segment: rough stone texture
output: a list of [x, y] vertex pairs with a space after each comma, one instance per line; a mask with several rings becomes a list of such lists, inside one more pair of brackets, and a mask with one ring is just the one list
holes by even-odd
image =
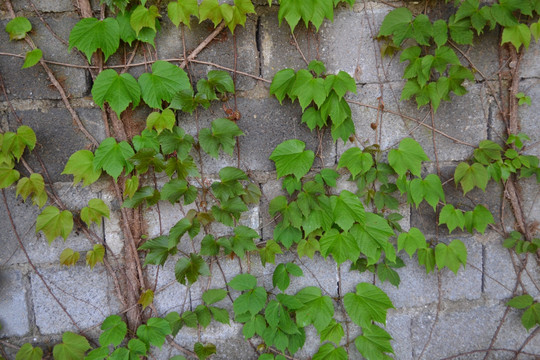
[[14, 336], [25, 336], [30, 330], [29, 315], [27, 303], [27, 297], [26, 284], [27, 280], [20, 271], [8, 270], [0, 269], [0, 292], [2, 295], [0, 298], [0, 322], [1, 326], [0, 333], [0, 338]]

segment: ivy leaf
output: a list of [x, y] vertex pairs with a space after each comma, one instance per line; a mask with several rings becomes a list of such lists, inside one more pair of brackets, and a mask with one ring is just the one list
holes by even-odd
[[413, 22], [413, 37], [419, 45], [425, 45], [430, 46], [429, 40], [433, 37], [433, 27], [428, 17], [424, 14], [419, 14], [421, 15], [416, 16]]
[[233, 308], [236, 315], [244, 314], [249, 312], [252, 317], [259, 313], [263, 309], [267, 299], [267, 295], [266, 290], [262, 287], [255, 287], [254, 289], [248, 290], [234, 300], [233, 304]]
[[389, 163], [400, 176], [405, 174], [409, 169], [413, 175], [420, 177], [421, 167], [422, 161], [429, 161], [429, 159], [420, 145], [413, 138], [405, 138], [400, 143], [399, 148], [390, 150], [388, 157]]
[[486, 168], [482, 165], [478, 163], [475, 163], [471, 166], [464, 162], [462, 162], [456, 167], [454, 175], [454, 180], [456, 184], [461, 184], [464, 195], [471, 190], [476, 186], [485, 191], [489, 179], [489, 175]]
[[200, 255], [191, 252], [189, 259], [185, 257], [178, 260], [175, 267], [175, 276], [178, 282], [186, 286], [186, 278], [189, 285], [190, 285], [197, 281], [199, 276], [210, 276], [211, 274], [208, 265]]
[[392, 337], [383, 329], [375, 325], [364, 327], [362, 329], [363, 334], [359, 336], [355, 339], [355, 345], [360, 353], [367, 359], [383, 359], [390, 358], [384, 353], [394, 353], [391, 343]]
[[145, 258], [144, 265], [150, 264], [159, 265], [164, 265], [165, 262], [170, 254], [176, 254], [176, 247], [169, 247], [169, 238], [166, 236], [161, 236], [154, 239], [148, 240], [137, 249], [140, 250], [150, 250], [147, 254]]
[[469, 211], [465, 212], [464, 216], [465, 222], [465, 229], [472, 234], [474, 229], [483, 234], [486, 229], [488, 224], [494, 224], [494, 219], [490, 211], [482, 205], [478, 204], [473, 211]]
[[73, 228], [73, 218], [72, 213], [66, 210], [60, 212], [60, 210], [54, 206], [47, 206], [38, 216], [36, 220], [36, 232], [43, 231], [50, 245], [53, 240], [59, 236], [66, 240]]
[[446, 21], [445, 21], [441, 19], [436, 21], [433, 24], [433, 38], [437, 46], [437, 47], [441, 47], [447, 43], [448, 35], [448, 30]]
[[465, 45], [472, 45], [473, 33], [471, 29], [471, 22], [469, 18], [461, 19], [457, 21], [455, 15], [451, 15], [448, 21], [448, 27], [450, 34], [451, 38], [458, 44]]
[[18, 128], [16, 133], [10, 132], [4, 133], [2, 147], [1, 151], [5, 154], [11, 154], [18, 162], [27, 146], [30, 151], [34, 149], [36, 142], [36, 136], [34, 132], [30, 127], [23, 125]]
[[268, 263], [276, 264], [275, 263], [275, 255], [277, 254], [281, 254], [283, 253], [280, 246], [279, 245], [275, 240], [270, 240], [266, 242], [266, 246], [263, 248], [259, 249], [259, 254], [261, 261], [262, 265], [264, 266]]
[[224, 299], [227, 295], [227, 291], [223, 289], [210, 289], [205, 292], [202, 296], [203, 301], [208, 305], [210, 305], [218, 302]]
[[288, 94], [290, 98], [291, 96], [291, 100], [294, 100], [295, 96], [290, 94], [292, 88], [295, 82], [296, 78], [296, 74], [294, 70], [290, 69], [284, 69], [277, 72], [274, 76], [272, 82], [270, 86], [270, 94], [274, 94], [281, 104], [283, 100]]
[[351, 229], [350, 232], [358, 242], [361, 252], [368, 257], [369, 263], [373, 264], [377, 262], [383, 249], [386, 253], [386, 257], [391, 261], [395, 261], [395, 250], [389, 240], [390, 237], [394, 235], [394, 233], [387, 220], [380, 216], [371, 212], [367, 212], [365, 222], [359, 224], [355, 224]]
[[527, 50], [529, 46], [531, 39], [531, 31], [526, 24], [519, 24], [515, 26], [504, 27], [502, 36], [501, 45], [510, 42], [515, 48], [518, 52], [522, 44]]
[[440, 243], [436, 246], [435, 251], [435, 257], [436, 263], [439, 269], [441, 269], [445, 266], [449, 268], [453, 272], [456, 274], [461, 263], [465, 268], [467, 260], [467, 250], [465, 246], [461, 241], [456, 239], [451, 242], [448, 246], [446, 244]]
[[94, 169], [99, 170], [103, 169], [116, 180], [123, 170], [128, 174], [133, 168], [133, 164], [127, 160], [135, 154], [132, 147], [125, 141], [119, 142], [118, 144], [114, 138], [110, 137], [102, 141], [98, 148], [96, 149], [93, 163], [94, 165]]
[[98, 262], [103, 263], [103, 261], [105, 253], [105, 249], [103, 245], [99, 244], [95, 244], [93, 247], [93, 250], [88, 251], [86, 255], [86, 264], [90, 266], [92, 270], [93, 268]]
[[364, 328], [370, 327], [373, 320], [383, 324], [386, 324], [386, 320], [387, 310], [394, 307], [387, 295], [380, 289], [374, 285], [367, 283], [359, 283], [356, 288], [356, 293], [349, 293], [345, 295], [343, 300], [345, 308], [352, 321], [358, 325]]
[[169, 335], [173, 332], [168, 321], [164, 319], [160, 318], [149, 318], [146, 325], [140, 325], [136, 332], [138, 338], [148, 345], [152, 345], [161, 348], [165, 341], [166, 335]]
[[213, 121], [210, 129], [202, 129], [199, 134], [199, 143], [204, 151], [213, 157], [217, 159], [219, 155], [219, 151], [220, 145], [224, 152], [232, 156], [233, 150], [236, 143], [235, 138], [237, 136], [245, 135], [244, 134], [235, 123], [227, 119], [221, 118]]
[[91, 184], [98, 180], [101, 175], [101, 169], [94, 169], [94, 155], [91, 151], [87, 150], [80, 150], [71, 155], [62, 173], [63, 174], [70, 174], [74, 176], [74, 185], [75, 185], [82, 180], [83, 182], [83, 187]]
[[25, 60], [23, 64], [22, 69], [23, 69], [34, 66], [35, 65], [41, 60], [43, 54], [41, 49], [35, 49], [26, 53]]
[[193, 144], [194, 140], [192, 136], [188, 134], [181, 128], [177, 126], [173, 126], [172, 131], [166, 130], [159, 134], [158, 138], [163, 154], [167, 155], [171, 154], [176, 151], [179, 158], [184, 160], [188, 156]]
[[301, 17], [303, 20], [307, 27], [309, 20], [312, 18], [314, 10], [314, 5], [310, 1], [290, 0], [281, 0], [278, 14], [279, 24], [281, 25], [282, 20], [285, 19], [289, 25], [293, 32]]
[[154, 297], [154, 292], [150, 289], [145, 290], [147, 291], [142, 292], [137, 303], [142, 305], [143, 310], [147, 307], [153, 303]]
[[303, 110], [313, 101], [320, 107], [323, 104], [327, 97], [327, 92], [322, 78], [314, 78], [310, 72], [304, 69], [297, 72], [295, 81], [290, 91], [293, 96], [297, 97]]
[[153, 112], [148, 116], [146, 121], [147, 123], [147, 129], [155, 129], [158, 135], [162, 133], [166, 129], [172, 131], [173, 126], [175, 125], [176, 119], [173, 111], [169, 109], [166, 109], [162, 112]]
[[535, 303], [528, 309], [523, 313], [522, 318], [522, 323], [523, 325], [527, 330], [528, 331], [537, 324], [540, 324], [540, 303]]
[[131, 46], [133, 41], [137, 39], [137, 36], [130, 23], [131, 11], [124, 11], [126, 12], [121, 12], [117, 14], [116, 19], [119, 25], [120, 39]]
[[474, 150], [474, 156], [477, 161], [485, 165], [489, 165], [492, 161], [502, 161], [501, 155], [502, 149], [500, 145], [492, 141], [488, 140], [484, 140], [479, 143], [478, 148]]
[[411, 37], [412, 33], [412, 14], [410, 10], [404, 7], [400, 7], [391, 11], [391, 12], [387, 14], [382, 23], [380, 29], [379, 36], [393, 36], [393, 41], [395, 45], [400, 46], [405, 38]]
[[199, 7], [199, 11], [200, 17], [199, 16], [200, 23], [205, 20], [208, 19], [212, 21], [215, 28], [222, 21], [223, 17], [220, 6], [217, 0], [203, 0]]
[[177, 28], [181, 22], [182, 23], [190, 28], [190, 17], [194, 16], [198, 17], [199, 10], [197, 0], [183, 0], [175, 2], [170, 2], [167, 6], [168, 15], [170, 19]]
[[343, 190], [338, 197], [334, 195], [331, 199], [334, 221], [345, 231], [349, 230], [355, 222], [363, 223], [365, 220], [365, 210], [358, 196], [346, 190]]
[[338, 163], [337, 169], [345, 167], [349, 170], [354, 180], [358, 174], [364, 174], [371, 169], [374, 163], [373, 160], [372, 155], [364, 152], [360, 149], [355, 147], [349, 149], [342, 154], [340, 159]]
[[109, 218], [110, 211], [107, 205], [100, 199], [95, 198], [90, 200], [88, 204], [88, 207], [84, 207], [81, 211], [81, 218], [89, 227], [93, 223], [98, 223], [101, 219], [103, 217]]
[[145, 73], [140, 76], [138, 80], [140, 86], [142, 90], [142, 97], [146, 104], [153, 108], [162, 109], [162, 101], [170, 102], [175, 94], [183, 90], [191, 89], [191, 85], [187, 75], [181, 68], [165, 61], [160, 61], [155, 62], [152, 66], [152, 73]]
[[32, 30], [32, 26], [30, 22], [27, 18], [23, 17], [16, 17], [11, 20], [6, 24], [5, 31], [9, 34], [10, 40], [20, 40], [25, 38], [27, 33]]
[[342, 326], [341, 323], [337, 323], [333, 318], [332, 320], [328, 326], [320, 333], [321, 341], [330, 341], [334, 342], [338, 346], [340, 342], [344, 335], [344, 331]]
[[291, 174], [295, 175], [297, 179], [301, 179], [310, 169], [314, 160], [314, 153], [310, 150], [305, 150], [305, 143], [299, 140], [292, 139], [283, 142], [276, 147], [270, 156], [270, 160], [275, 162], [278, 178]]
[[250, 290], [255, 288], [257, 284], [257, 280], [254, 275], [248, 274], [240, 274], [236, 276], [228, 283], [230, 287], [231, 287], [235, 290], [240, 291]]
[[102, 333], [99, 338], [99, 341], [102, 346], [107, 346], [111, 344], [116, 347], [119, 345], [127, 334], [127, 327], [126, 323], [122, 320], [120, 316], [116, 315], [109, 315], [103, 322], [101, 326]]
[[40, 174], [34, 173], [29, 177], [25, 177], [19, 180], [17, 184], [16, 191], [16, 196], [21, 195], [21, 196], [25, 202], [27, 198], [30, 194], [34, 205], [38, 205], [40, 208], [44, 206], [48, 198], [47, 194], [45, 190], [45, 186], [43, 178]]
[[131, 27], [135, 30], [136, 34], [139, 35], [140, 30], [146, 27], [150, 28], [156, 32], [156, 19], [161, 16], [157, 7], [153, 5], [147, 8], [143, 5], [138, 5], [135, 9], [131, 15], [130, 20]]
[[205, 360], [212, 355], [216, 353], [216, 347], [215, 345], [210, 343], [211, 344], [203, 345], [202, 343], [198, 342], [194, 344], [194, 351], [197, 355], [199, 359], [200, 360]]
[[323, 344], [313, 356], [312, 360], [347, 360], [348, 358], [347, 353], [343, 347], [335, 347], [333, 344], [327, 343]]
[[424, 199], [432, 206], [435, 211], [439, 201], [445, 202], [445, 196], [440, 178], [434, 174], [430, 174], [423, 180], [418, 178], [411, 181], [409, 187], [410, 194], [417, 208], [423, 199]]
[[300, 267], [292, 263], [287, 263], [285, 264], [279, 264], [274, 271], [272, 279], [273, 286], [278, 287], [282, 292], [286, 290], [289, 286], [290, 282], [289, 274], [299, 277], [299, 276], [303, 276], [303, 272]]
[[427, 244], [425, 238], [423, 234], [418, 228], [412, 227], [408, 233], [401, 233], [398, 238], [398, 251], [401, 251], [403, 249], [408, 253], [410, 257], [419, 249], [426, 248]]
[[114, 69], [106, 69], [99, 74], [94, 82], [92, 89], [92, 93], [95, 103], [103, 109], [104, 101], [108, 102], [111, 107], [120, 118], [120, 114], [132, 103], [134, 108], [140, 103], [141, 91], [139, 85], [133, 76], [127, 73], [121, 74], [119, 75]]
[[450, 233], [457, 227], [463, 230], [465, 223], [465, 219], [461, 210], [455, 209], [453, 205], [447, 203], [442, 209], [439, 216], [439, 224], [446, 224], [448, 228]]
[[506, 303], [506, 305], [517, 309], [523, 309], [529, 307], [533, 304], [534, 300], [532, 296], [525, 294], [526, 295], [517, 296], [512, 299]]
[[296, 311], [296, 320], [299, 327], [305, 327], [312, 323], [319, 332], [323, 331], [330, 323], [334, 314], [334, 307], [331, 298], [328, 296], [322, 296], [321, 289], [314, 287], [306, 287], [298, 292], [295, 296], [295, 298], [305, 305]]
[[347, 260], [355, 261], [361, 253], [356, 240], [351, 234], [346, 232], [340, 233], [337, 229], [332, 229], [327, 232], [324, 235], [320, 240], [320, 249], [321, 253], [325, 258], [331, 253], [338, 265]]
[[69, 266], [67, 267], [72, 266], [76, 264], [80, 257], [80, 253], [79, 252], [75, 252], [71, 249], [69, 248], [65, 248], [60, 255], [60, 264], [62, 265]]
[[421, 248], [419, 249], [418, 250], [418, 263], [422, 265], [426, 268], [426, 273], [430, 272], [434, 269], [435, 265], [435, 252], [433, 248]]
[[338, 96], [340, 100], [348, 91], [353, 93], [357, 93], [357, 90], [355, 80], [348, 73], [344, 71], [340, 71], [336, 76], [332, 74], [327, 76], [324, 83], [329, 83], [334, 91]]
[[212, 70], [207, 73], [208, 83], [214, 91], [218, 91], [220, 93], [234, 93], [235, 89], [233, 80], [229, 73], [219, 70]]
[[62, 343], [55, 345], [53, 349], [53, 355], [55, 360], [78, 360], [83, 358], [86, 351], [90, 349], [90, 344], [88, 344], [88, 340], [82, 336], [66, 331], [62, 336]]
[[69, 50], [76, 47], [85, 54], [90, 64], [92, 55], [97, 49], [101, 49], [105, 57], [106, 62], [109, 56], [115, 53], [119, 46], [120, 38], [120, 28], [116, 19], [112, 18], [107, 18], [103, 20], [99, 20], [95, 18], [91, 17], [82, 19], [76, 24], [70, 33], [69, 40]]
[[43, 355], [43, 350], [39, 347], [35, 347], [35, 348], [29, 343], [24, 343], [19, 350], [16, 355], [15, 360], [41, 360]]

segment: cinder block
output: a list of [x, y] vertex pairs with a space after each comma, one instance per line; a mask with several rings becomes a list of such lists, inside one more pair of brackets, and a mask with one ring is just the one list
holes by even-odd
[[[34, 3], [35, 7], [41, 12], [63, 12], [74, 11], [75, 9], [73, 5], [70, 0], [43, 0]], [[32, 7], [23, 2], [14, 1], [13, 5], [15, 12], [22, 11], [33, 11]]]
[[29, 319], [31, 315], [27, 303], [27, 292], [28, 280], [24, 277], [20, 271], [14, 270], [2, 269], [0, 272], [0, 292], [2, 295], [0, 298], [0, 322], [1, 326], [0, 333], [0, 337], [23, 336], [29, 333], [30, 329], [30, 324]]
[[[538, 115], [540, 111], [540, 103], [538, 100], [540, 97], [540, 80], [536, 79], [526, 79], [521, 81], [520, 86], [520, 91], [531, 98], [531, 105], [523, 105], [519, 107], [518, 114], [521, 127], [520, 131], [521, 131], [529, 136], [531, 140], [526, 142], [526, 145], [535, 144], [540, 140], [540, 131], [538, 127]], [[529, 149], [526, 148], [526, 153], [535, 156], [540, 157], [540, 146], [536, 146]], [[536, 46], [534, 51], [538, 54], [540, 51], [540, 47]], [[522, 69], [525, 69], [524, 64], [522, 64]], [[537, 75], [540, 70], [539, 68], [536, 72]], [[529, 50], [525, 53], [529, 54]], [[535, 67], [539, 67], [537, 63]], [[536, 59], [534, 56], [532, 59]], [[533, 64], [529, 64], [533, 67]]]

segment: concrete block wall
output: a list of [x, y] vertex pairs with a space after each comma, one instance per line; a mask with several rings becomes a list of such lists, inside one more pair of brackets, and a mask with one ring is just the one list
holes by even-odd
[[[395, 359], [483, 359], [497, 331], [489, 359], [514, 359], [515, 351], [523, 347], [518, 359], [540, 359], [540, 332], [527, 332], [520, 323], [520, 311], [505, 309], [518, 280], [512, 262], [521, 261], [502, 247], [502, 237], [490, 228], [484, 235], [456, 231], [448, 236], [443, 227], [437, 231], [434, 213], [426, 207], [412, 208], [401, 206], [403, 228], [418, 227], [430, 238], [438, 237], [439, 241], [462, 240], [468, 249], [468, 264], [455, 275], [448, 270], [427, 274], [414, 259], [402, 256], [407, 266], [398, 270], [402, 281], [398, 289], [365, 273], [349, 272], [349, 262], [339, 268], [331, 258], [300, 259], [290, 254], [276, 256], [277, 262], [296, 262], [306, 276], [292, 279], [288, 292], [293, 294], [305, 286], [316, 286], [332, 298], [353, 290], [360, 281], [373, 282], [387, 292], [396, 308], [389, 311], [387, 328], [394, 339]], [[308, 59], [321, 58], [330, 72], [346, 71], [356, 79], [358, 92], [348, 98], [362, 105], [377, 106], [381, 100], [388, 112], [381, 114], [374, 108], [350, 104], [360, 145], [379, 143], [384, 150], [396, 146], [403, 137], [412, 136], [423, 146], [432, 161], [424, 164], [423, 173], [435, 172], [438, 159], [448, 201], [466, 208], [482, 202], [495, 214], [501, 212], [503, 189], [491, 184], [485, 193], [476, 189], [463, 198], [452, 181], [454, 165], [472, 155], [472, 146], [485, 139], [500, 141], [503, 130], [495, 101], [499, 85], [498, 78], [497, 37], [491, 34], [475, 40], [475, 46], [462, 49], [485, 77], [466, 84], [469, 94], [442, 103], [434, 119], [435, 128], [452, 138], [431, 131], [429, 113], [410, 102], [399, 102], [403, 66], [397, 57], [380, 59], [379, 44], [373, 40], [385, 15], [393, 8], [385, 2], [359, 2], [351, 9], [338, 7], [333, 23], [325, 21], [318, 34], [299, 26], [295, 33], [299, 47]], [[123, 311], [102, 264], [91, 270], [84, 264], [84, 254], [92, 245], [77, 228], [65, 242], [58, 240], [49, 245], [43, 235], [35, 233], [36, 208], [15, 197], [15, 188], [6, 190], [7, 202], [26, 254], [14, 234], [4, 202], [0, 204], [0, 355], [14, 359], [15, 347], [29, 341], [49, 351], [64, 331], [83, 331], [91, 338], [99, 335], [99, 325], [106, 316]], [[58, 193], [70, 209], [78, 210], [94, 197], [102, 198], [114, 209], [120, 208], [106, 182], [99, 182], [87, 188], [73, 187], [69, 176], [60, 175], [70, 154], [92, 145], [76, 128], [57, 91], [51, 85], [45, 72], [38, 66], [21, 71], [22, 59], [7, 55], [28, 52], [26, 43], [9, 41], [7, 34], [0, 30], [0, 71], [9, 101], [0, 95], [0, 130], [14, 130], [18, 125], [11, 106], [24, 123], [35, 130], [41, 155]], [[240, 222], [258, 230], [262, 240], [272, 239], [273, 221], [268, 212], [268, 201], [283, 193], [269, 157], [276, 145], [292, 137], [304, 141], [311, 150], [321, 149], [324, 166], [335, 166], [341, 154], [353, 144], [333, 143], [327, 131], [321, 139], [301, 123], [301, 108], [286, 101], [283, 106], [268, 94], [269, 83], [237, 74], [238, 108], [242, 115], [238, 125], [246, 135], [240, 138], [239, 154], [221, 157], [219, 161], [204, 156], [205, 175], [214, 178], [222, 167], [240, 165], [261, 188], [263, 195], [259, 205], [253, 206]], [[267, 1], [257, 1], [257, 15], [249, 15], [245, 28], [237, 28], [237, 69], [269, 81], [283, 67], [299, 69], [305, 66], [285, 23], [279, 26], [277, 18], [278, 6], [267, 7]], [[189, 288], [174, 281], [175, 256], [161, 269], [149, 265], [147, 278], [158, 282], [154, 304], [159, 314], [193, 309], [200, 303], [203, 289], [222, 287], [243, 269], [259, 277], [259, 283], [271, 288], [274, 265], [262, 267], [255, 254], [243, 261], [220, 259], [221, 270], [212, 263], [212, 276]], [[69, 99], [88, 131], [100, 142], [106, 137], [100, 110], [91, 99], [92, 78], [86, 68], [50, 65], [55, 75], [61, 80]], [[216, 343], [218, 353], [214, 359], [257, 359], [253, 346], [243, 339], [241, 325], [212, 323], [204, 332], [183, 328], [175, 340], [190, 350], [197, 341]], [[532, 98], [532, 105], [519, 108], [521, 129], [531, 137], [531, 144], [540, 141], [539, 121], [540, 105], [540, 44], [533, 43], [522, 60], [520, 89]], [[46, 60], [85, 66], [86, 62], [75, 50], [69, 53], [64, 42], [55, 38], [25, 0], [11, 0], [18, 15], [28, 17], [34, 29], [30, 34]], [[47, 24], [64, 41], [78, 18], [75, 1], [42, 0], [33, 2]], [[184, 52], [181, 33], [164, 15], [155, 48], [160, 59], [179, 58]], [[234, 68], [233, 36], [226, 30], [196, 58]], [[534, 179], [523, 180], [521, 190], [527, 221], [540, 222], [540, 188]], [[118, 216], [114, 215], [93, 229], [117, 255], [122, 252], [123, 241]], [[518, 286], [540, 301], [540, 266], [531, 256]], [[192, 31], [186, 31], [186, 52], [190, 52], [213, 30], [209, 23], [192, 22]], [[166, 231], [183, 216], [180, 208], [160, 203], [162, 226]], [[294, 357], [308, 360], [319, 348], [318, 334], [308, 326], [306, 345]], [[72, 268], [59, 266], [59, 255], [66, 246], [82, 253], [81, 260]], [[160, 229], [155, 209], [143, 213], [147, 236], [159, 236]], [[199, 126], [208, 126], [213, 119], [226, 116], [221, 104], [200, 113]], [[193, 116], [178, 114], [178, 124], [194, 135], [198, 126]], [[195, 81], [214, 68], [206, 64], [192, 64], [189, 70]], [[148, 111], [141, 106], [132, 113], [134, 127], [143, 128]], [[160, 351], [154, 349], [155, 359], [167, 359], [180, 352], [166, 344]], [[0, 4], [0, 27], [4, 28], [10, 17], [5, 4]], [[348, 323], [351, 340], [361, 331]], [[349, 358], [360, 359], [360, 354], [350, 345]], [[129, 69], [135, 77], [144, 72], [144, 66]], [[61, 303], [79, 326], [75, 327], [57, 302]], [[540, 156], [540, 146], [531, 147], [528, 153]], [[232, 304], [226, 299], [218, 304], [232, 311]], [[29, 156], [29, 165], [40, 168], [36, 158]], [[336, 307], [336, 319], [344, 318], [343, 309]], [[181, 246], [191, 249], [190, 239], [184, 238]], [[123, 59], [115, 54], [109, 62], [118, 63]], [[514, 221], [508, 217], [505, 226], [511, 230]], [[144, 61], [141, 51], [134, 58]]]

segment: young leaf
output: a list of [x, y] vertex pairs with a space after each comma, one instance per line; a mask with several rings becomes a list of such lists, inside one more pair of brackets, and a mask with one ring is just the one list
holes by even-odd
[[18, 181], [16, 189], [16, 196], [20, 195], [26, 201], [27, 197], [31, 196], [34, 205], [38, 205], [40, 208], [44, 206], [48, 198], [47, 194], [45, 190], [45, 186], [43, 178], [40, 174], [34, 173], [27, 178], [26, 176]]
[[385, 353], [394, 353], [391, 343], [392, 337], [383, 329], [375, 325], [370, 325], [362, 328], [362, 334], [355, 339], [355, 345], [360, 353], [367, 359], [390, 359]]
[[420, 177], [421, 165], [422, 161], [429, 161], [429, 159], [418, 142], [411, 138], [405, 138], [399, 143], [399, 148], [390, 150], [388, 157], [389, 164], [393, 167], [397, 174], [401, 176], [405, 174], [408, 169], [414, 175]]
[[182, 23], [190, 28], [190, 17], [194, 16], [198, 17], [199, 10], [197, 0], [182, 0], [175, 2], [170, 2], [167, 6], [167, 12], [170, 19], [177, 28], [181, 22]]
[[186, 279], [189, 285], [190, 285], [197, 281], [199, 276], [210, 276], [211, 274], [208, 265], [204, 259], [200, 255], [192, 253], [189, 258], [182, 258], [177, 261], [175, 268], [175, 276], [178, 282], [186, 286]]
[[62, 343], [55, 345], [53, 349], [53, 355], [55, 360], [72, 360], [85, 358], [84, 357], [85, 352], [91, 348], [86, 338], [71, 332], [65, 332], [62, 337]]
[[485, 191], [489, 177], [488, 173], [485, 167], [479, 163], [475, 163], [471, 166], [464, 162], [462, 162], [456, 167], [454, 175], [454, 180], [456, 184], [461, 184], [463, 191], [464, 195], [475, 187], [475, 186], [480, 188]]
[[35, 49], [26, 53], [25, 60], [23, 64], [22, 69], [23, 69], [34, 66], [35, 65], [41, 60], [43, 54], [41, 49]]
[[92, 87], [92, 93], [95, 103], [103, 109], [103, 106], [106, 101], [119, 117], [122, 112], [132, 103], [134, 108], [140, 103], [141, 91], [139, 85], [133, 76], [127, 73], [121, 74], [119, 75], [114, 69], [106, 69], [97, 76]]
[[160, 348], [164, 344], [166, 336], [167, 335], [171, 334], [172, 330], [168, 321], [164, 319], [160, 318], [150, 318], [147, 322], [147, 324], [139, 326], [136, 333], [140, 340], [141, 340], [149, 346], [150, 345], [156, 346]]
[[281, 254], [283, 253], [280, 246], [279, 245], [275, 240], [269, 240], [264, 248], [259, 249], [259, 254], [261, 261], [262, 265], [264, 266], [268, 263], [276, 264], [275, 263], [275, 255], [277, 254]]
[[86, 255], [86, 264], [90, 266], [92, 270], [93, 268], [98, 262], [103, 263], [103, 261], [105, 253], [105, 249], [103, 245], [99, 244], [95, 244], [93, 247], [93, 250], [88, 251]]
[[75, 25], [70, 34], [69, 39], [69, 50], [76, 47], [85, 54], [90, 64], [92, 55], [97, 49], [101, 49], [105, 57], [106, 62], [109, 56], [115, 53], [119, 46], [120, 38], [120, 28], [116, 19], [112, 18], [107, 18], [103, 20], [99, 20], [95, 18], [91, 17], [82, 19]]
[[418, 228], [412, 227], [408, 233], [401, 233], [398, 238], [398, 251], [401, 251], [403, 249], [408, 253], [410, 257], [419, 249], [426, 248], [427, 244], [425, 238], [423, 234]]
[[203, 150], [211, 156], [217, 159], [219, 155], [219, 151], [220, 145], [224, 152], [232, 156], [233, 150], [236, 143], [235, 138], [237, 136], [245, 135], [244, 134], [235, 123], [227, 119], [221, 118], [213, 121], [210, 129], [202, 129], [199, 134], [199, 142]]
[[36, 144], [36, 136], [34, 132], [30, 127], [24, 125], [17, 128], [17, 133], [9, 132], [4, 133], [2, 146], [1, 151], [5, 154], [11, 154], [18, 162], [27, 146], [29, 150], [33, 150]]
[[465, 219], [461, 210], [455, 209], [453, 205], [447, 203], [442, 209], [439, 215], [439, 225], [446, 224], [448, 228], [450, 233], [457, 227], [463, 230], [465, 223]]
[[0, 189], [2, 189], [6, 188], [10, 186], [20, 178], [20, 174], [16, 169], [15, 171], [12, 167], [5, 164], [0, 164]]
[[116, 180], [123, 170], [128, 174], [133, 168], [133, 164], [127, 160], [135, 154], [132, 147], [125, 141], [119, 142], [118, 144], [114, 138], [110, 137], [102, 141], [99, 147], [96, 149], [93, 163], [94, 165], [94, 169], [104, 170]]
[[27, 18], [23, 17], [16, 17], [10, 21], [6, 24], [5, 31], [9, 34], [10, 40], [20, 40], [25, 38], [27, 33], [32, 30], [32, 26], [30, 22]]
[[503, 29], [501, 44], [510, 42], [515, 48], [518, 52], [522, 44], [527, 50], [531, 40], [531, 31], [526, 24], [519, 24], [515, 26], [505, 26]]
[[122, 321], [121, 317], [117, 315], [110, 315], [102, 322], [101, 328], [103, 331], [99, 338], [99, 341], [102, 346], [106, 346], [111, 344], [116, 347], [122, 342], [127, 333], [127, 327], [126, 323]]
[[295, 81], [291, 89], [290, 93], [296, 97], [297, 96], [303, 111], [313, 100], [317, 105], [318, 107], [322, 106], [328, 95], [322, 78], [314, 78], [310, 72], [304, 69], [297, 72]]
[[374, 163], [373, 160], [372, 155], [364, 152], [360, 149], [355, 147], [349, 149], [342, 154], [340, 159], [338, 163], [337, 169], [345, 167], [349, 170], [354, 180], [358, 174], [364, 174], [371, 169]]
[[166, 109], [162, 112], [153, 112], [149, 114], [146, 121], [147, 125], [147, 129], [155, 129], [158, 135], [162, 133], [166, 129], [172, 131], [174, 124], [175, 126], [176, 119], [175, 115], [173, 111], [169, 109]]
[[336, 321], [332, 319], [331, 323], [320, 333], [321, 341], [331, 341], [338, 345], [339, 345], [340, 342], [344, 335], [344, 331], [342, 326], [341, 323], [337, 323]]
[[80, 257], [80, 253], [79, 252], [75, 252], [71, 249], [69, 248], [65, 248], [60, 255], [60, 264], [67, 266], [72, 266], [76, 264]]
[[59, 236], [62, 236], [65, 241], [73, 228], [73, 218], [72, 213], [66, 210], [60, 212], [60, 210], [54, 206], [47, 206], [38, 216], [36, 220], [36, 232], [43, 231], [50, 245], [53, 240]]
[[142, 97], [146, 104], [153, 108], [162, 109], [162, 101], [170, 102], [175, 94], [186, 89], [191, 89], [191, 85], [186, 72], [177, 66], [164, 61], [156, 61], [152, 66], [152, 73], [145, 73], [140, 76], [138, 80], [140, 86], [142, 90]]
[[343, 347], [335, 347], [333, 344], [328, 343], [321, 345], [317, 352], [313, 355], [312, 360], [347, 360], [348, 358], [347, 353]]
[[141, 29], [146, 27], [156, 31], [156, 19], [161, 16], [157, 7], [153, 5], [147, 8], [143, 5], [138, 5], [135, 9], [131, 15], [130, 20], [131, 26], [135, 31], [138, 36]]
[[359, 283], [356, 288], [356, 293], [349, 293], [345, 295], [343, 300], [345, 308], [352, 321], [365, 329], [366, 328], [372, 325], [371, 321], [376, 321], [383, 324], [386, 324], [386, 320], [387, 310], [394, 307], [387, 295], [380, 289], [374, 285], [367, 283]]
[[426, 273], [430, 272], [434, 269], [435, 265], [435, 252], [433, 248], [421, 248], [419, 249], [418, 250], [418, 263], [422, 265], [426, 268]]
[[89, 227], [93, 223], [99, 223], [102, 217], [109, 218], [110, 211], [107, 205], [100, 199], [95, 198], [90, 200], [88, 204], [88, 207], [84, 207], [81, 211], [81, 218]]
[[482, 205], [478, 204], [473, 211], [469, 211], [465, 212], [464, 216], [465, 222], [465, 229], [472, 234], [474, 229], [483, 234], [488, 224], [494, 224], [494, 219], [490, 211]]
[[154, 291], [150, 290], [152, 289], [147, 289], [146, 291], [142, 292], [137, 303], [142, 305], [143, 310], [147, 307], [153, 303], [154, 297]]
[[447, 267], [456, 274], [459, 269], [461, 263], [465, 268], [467, 260], [467, 250], [464, 244], [459, 240], [454, 240], [447, 246], [446, 244], [440, 243], [436, 246], [435, 251], [435, 257], [436, 263], [439, 269], [441, 269], [445, 266]]
[[523, 313], [522, 318], [522, 323], [523, 325], [527, 330], [528, 331], [537, 324], [540, 324], [540, 303], [535, 303], [528, 309]]
[[291, 174], [295, 175], [297, 179], [301, 179], [310, 170], [314, 160], [314, 153], [310, 150], [305, 150], [305, 143], [299, 140], [292, 139], [283, 142], [276, 147], [270, 156], [270, 160], [275, 162], [278, 178]]
[[506, 305], [517, 309], [523, 309], [529, 307], [533, 304], [534, 300], [532, 296], [525, 294], [526, 295], [517, 296], [508, 301]]
[[43, 350], [39, 347], [35, 347], [35, 348], [29, 343], [25, 343], [19, 350], [16, 355], [15, 360], [41, 360], [43, 355]]
[[91, 151], [87, 150], [80, 150], [71, 155], [62, 173], [63, 174], [70, 174], [74, 176], [74, 185], [75, 185], [82, 180], [83, 182], [83, 186], [87, 186], [93, 183], [98, 180], [101, 174], [102, 170], [94, 168], [94, 155]]

